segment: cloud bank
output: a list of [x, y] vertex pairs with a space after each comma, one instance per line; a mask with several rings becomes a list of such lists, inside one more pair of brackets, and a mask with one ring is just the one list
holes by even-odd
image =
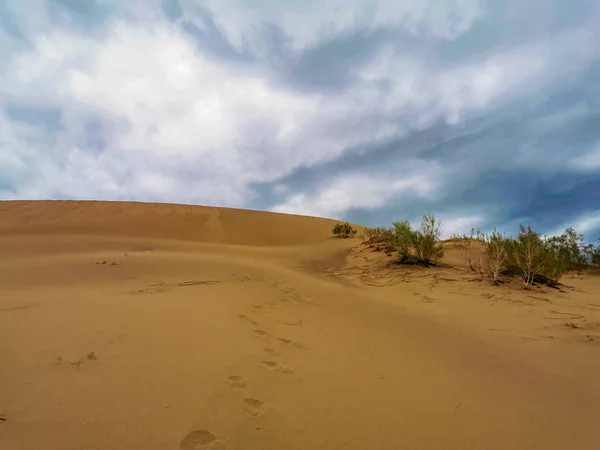
[[600, 234], [600, 47], [600, 3], [589, 0], [484, 1], [480, 0], [279, 1], [271, 0], [140, 0], [129, 2], [110, 0], [8, 0], [0, 8], [0, 199], [78, 198], [172, 202], [228, 206], [332, 217], [374, 226], [401, 219], [417, 220], [424, 213], [435, 212], [445, 223], [446, 233], [496, 226], [511, 231], [524, 221], [548, 233], [572, 224], [591, 235]]

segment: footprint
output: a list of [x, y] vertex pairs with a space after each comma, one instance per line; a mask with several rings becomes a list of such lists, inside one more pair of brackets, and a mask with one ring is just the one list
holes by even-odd
[[221, 450], [225, 449], [224, 443], [213, 434], [206, 430], [196, 430], [187, 434], [180, 443], [178, 449], [181, 450]]
[[268, 369], [275, 370], [277, 369], [279, 365], [277, 362], [271, 361], [263, 361], [259, 364], [262, 366]]
[[261, 330], [255, 330], [254, 333], [257, 336], [263, 337], [268, 335], [269, 334], [265, 331]]
[[293, 368], [285, 366], [273, 361], [262, 361], [260, 364], [262, 367], [268, 370], [285, 374], [292, 374], [296, 372]]
[[264, 347], [263, 352], [273, 355], [277, 355], [277, 353], [274, 349], [270, 348], [265, 348]]
[[251, 398], [243, 398], [242, 401], [242, 408], [243, 412], [252, 417], [256, 417], [261, 415], [265, 413], [270, 409], [270, 405], [263, 401]]
[[277, 338], [279, 341], [286, 345], [291, 345], [298, 348], [303, 348], [304, 346], [304, 344], [303, 343], [294, 341], [290, 339], [284, 338]]
[[243, 388], [247, 387], [247, 383], [243, 380], [241, 376], [233, 375], [231, 376], [230, 376], [226, 379], [227, 383], [233, 387], [242, 388]]
[[258, 322], [257, 322], [251, 318], [243, 314], [241, 314], [237, 316], [244, 320], [245, 320], [251, 324], [256, 326], [257, 324], [258, 326]]

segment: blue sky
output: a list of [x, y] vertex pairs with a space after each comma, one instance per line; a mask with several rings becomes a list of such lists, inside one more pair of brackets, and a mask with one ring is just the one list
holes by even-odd
[[435, 213], [443, 220], [445, 235], [475, 227], [513, 232], [521, 221], [551, 234], [572, 225], [592, 239], [600, 235], [600, 2], [593, 0], [329, 0], [26, 0], [8, 0], [0, 3], [0, 199], [102, 199], [193, 203], [259, 209], [345, 219], [366, 225], [378, 225], [404, 219], [416, 221], [425, 213]]

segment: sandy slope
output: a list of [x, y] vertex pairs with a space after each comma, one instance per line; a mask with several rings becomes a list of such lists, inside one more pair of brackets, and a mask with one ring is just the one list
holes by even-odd
[[390, 257], [355, 240], [330, 239], [331, 220], [202, 207], [94, 202], [0, 202], [0, 419], [0, 449], [175, 449], [179, 448], [278, 449], [597, 449], [600, 437], [600, 276], [566, 277], [563, 292], [540, 289], [528, 293], [515, 286], [494, 287], [476, 281], [450, 243], [446, 269], [415, 269], [389, 265]]

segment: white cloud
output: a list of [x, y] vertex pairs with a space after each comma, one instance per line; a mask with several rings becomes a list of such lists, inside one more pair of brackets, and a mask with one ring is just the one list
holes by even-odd
[[587, 171], [592, 172], [600, 170], [600, 143], [592, 150], [586, 154], [580, 157], [576, 158], [572, 160], [571, 165], [574, 169], [583, 171]]
[[[231, 43], [238, 49], [251, 51], [260, 55], [269, 46], [260, 30], [264, 24], [274, 24], [282, 27], [290, 37], [292, 46], [296, 51], [323, 40], [356, 29], [371, 30], [380, 27], [391, 27], [415, 34], [423, 32], [445, 39], [453, 39], [467, 31], [483, 13], [483, 2], [476, 0], [431, 0], [418, 2], [407, 0], [375, 0], [367, 2], [360, 0], [307, 0], [295, 2], [284, 2], [276, 0], [206, 0], [204, 5], [213, 15], [212, 19]], [[192, 11], [196, 10], [193, 0], [183, 0], [184, 10]], [[203, 24], [199, 18], [195, 22], [202, 28]], [[185, 19], [195, 20], [193, 15]]]
[[[546, 40], [532, 43], [526, 43], [493, 53], [486, 57], [442, 70], [431, 70], [426, 61], [418, 56], [395, 52], [390, 46], [382, 49], [366, 64], [359, 69], [357, 74], [363, 83], [354, 95], [356, 103], [364, 105], [377, 105], [378, 110], [391, 114], [412, 111], [418, 112], [413, 116], [414, 126], [421, 127], [428, 125], [441, 117], [451, 124], [459, 123], [469, 113], [497, 106], [521, 95], [542, 91], [546, 85], [573, 68], [563, 64], [564, 59], [573, 57], [564, 47], [553, 48]], [[589, 49], [579, 51], [579, 59], [590, 61], [595, 57], [589, 46], [589, 36], [585, 33], [566, 33], [561, 37], [575, 45]], [[381, 91], [374, 87], [383, 83], [390, 84], [389, 90]]]
[[[57, 32], [37, 35], [33, 49], [14, 58], [0, 91], [32, 104], [52, 105], [62, 110], [65, 130], [60, 142], [61, 148], [31, 150], [48, 155], [47, 165], [53, 166], [48, 154], [52, 154], [59, 170], [59, 160], [65, 160], [67, 169], [73, 167], [73, 178], [87, 172], [80, 166], [97, 165], [96, 171], [110, 168], [112, 158], [135, 165], [134, 158], [143, 158], [151, 166], [166, 157], [177, 158], [196, 169], [198, 178], [216, 185], [227, 183], [229, 187], [216, 191], [212, 189], [196, 192], [195, 200], [239, 205], [250, 197], [249, 183], [276, 180], [297, 168], [327, 161], [339, 155], [348, 147], [367, 145], [406, 133], [406, 127], [386, 118], [374, 123], [363, 120], [371, 114], [381, 114], [381, 104], [364, 102], [370, 86], [362, 86], [341, 96], [327, 97], [294, 93], [273, 87], [266, 79], [234, 73], [197, 53], [192, 44], [175, 26], [162, 22], [148, 27], [118, 22], [102, 42], [71, 33]], [[158, 189], [147, 182], [134, 183], [131, 190], [125, 191], [129, 180], [96, 174], [97, 185], [90, 195], [114, 197], [133, 192], [138, 197], [179, 198], [175, 171], [160, 175], [162, 189]], [[77, 142], [90, 115], [99, 115], [123, 122], [104, 156], [82, 156], [85, 151]], [[423, 72], [407, 70], [384, 108], [402, 110], [417, 108], [421, 121], [435, 120], [417, 93], [408, 88], [398, 91], [405, 80], [420, 78]], [[63, 195], [81, 197], [86, 192], [78, 182], [50, 181], [52, 175], [45, 174], [43, 183], [38, 183], [39, 195]]]
[[[105, 42], [59, 33], [39, 36], [34, 49], [15, 59], [0, 91], [35, 104], [54, 104], [63, 110], [67, 135], [74, 136], [79, 134], [91, 113], [119, 119], [128, 124], [111, 145], [112, 157], [127, 161], [126, 152], [132, 152], [139, 157], [157, 160], [167, 157], [179, 157], [198, 168], [198, 178], [210, 178], [216, 184], [227, 183], [236, 193], [209, 198], [198, 191], [197, 200], [203, 202], [233, 202], [238, 205], [247, 194], [246, 183], [280, 178], [300, 165], [308, 165], [336, 156], [355, 138], [350, 132], [348, 136], [323, 135], [322, 123], [336, 114], [337, 105], [324, 104], [318, 96], [300, 95], [272, 88], [265, 79], [234, 74], [195, 53], [191, 43], [178, 31], [164, 23], [152, 28], [119, 25]], [[146, 183], [140, 183], [136, 193], [155, 193]], [[61, 148], [59, 152], [63, 158], [75, 149]], [[10, 146], [4, 151], [13, 154], [17, 150]], [[68, 194], [80, 196], [79, 191]]]
[[562, 234], [566, 228], [570, 227], [579, 233], [583, 234], [588, 241], [595, 241], [599, 236], [591, 236], [588, 234], [600, 229], [600, 209], [594, 211], [588, 212], [567, 223], [564, 224], [548, 233], [549, 236], [556, 236]]
[[388, 173], [378, 174], [347, 174], [338, 176], [329, 182], [317, 187], [312, 194], [299, 193], [289, 196], [286, 201], [274, 207], [272, 211], [324, 217], [339, 218], [345, 211], [355, 208], [372, 209], [382, 207], [391, 200], [403, 195], [411, 196], [415, 198], [431, 199], [439, 187], [441, 179], [440, 168], [435, 164], [423, 165], [417, 171], [415, 166], [415, 170], [406, 170], [412, 175], [404, 176], [394, 176]]

